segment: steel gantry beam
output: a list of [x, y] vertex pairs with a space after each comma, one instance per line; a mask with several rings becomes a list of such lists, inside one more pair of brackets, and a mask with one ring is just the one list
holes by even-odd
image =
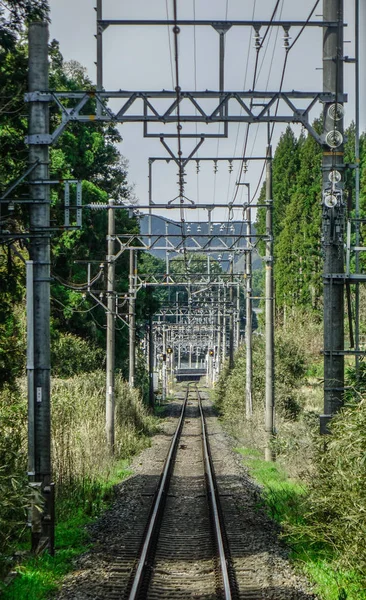
[[[329, 92], [299, 91], [284, 92], [256, 91], [180, 91], [180, 109], [179, 122], [196, 124], [241, 123], [255, 124], [260, 123], [291, 123], [296, 122], [302, 124], [321, 145], [324, 141], [324, 137], [316, 132], [309, 120], [310, 113], [317, 103], [347, 102], [346, 95], [337, 96]], [[39, 91], [25, 93], [25, 102], [53, 103], [59, 108], [61, 115], [61, 122], [54, 131], [48, 134], [31, 134], [26, 137], [27, 144], [51, 145], [56, 141], [69, 123], [75, 122], [88, 123], [92, 122], [135, 123], [161, 123], [165, 125], [178, 123], [176, 91], [78, 91], [72, 92], [50, 91]], [[180, 137], [219, 137], [217, 133], [192, 132], [188, 133], [181, 132]], [[145, 132], [145, 136], [161, 138], [177, 137], [177, 133], [149, 133]], [[121, 107], [114, 113], [108, 106], [108, 100], [122, 100]], [[281, 108], [271, 115], [270, 108], [278, 102], [280, 107], [285, 107], [286, 111], [281, 113]], [[162, 109], [159, 100], [170, 100], [170, 107]], [[212, 99], [217, 102], [215, 109], [210, 108]], [[260, 101], [260, 108], [256, 102], [253, 106], [253, 99]], [[205, 108], [204, 100], [210, 101]], [[75, 102], [70, 108], [70, 100]]]

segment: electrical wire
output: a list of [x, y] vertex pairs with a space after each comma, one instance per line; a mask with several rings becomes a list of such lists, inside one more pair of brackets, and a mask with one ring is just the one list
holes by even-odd
[[[99, 306], [98, 304], [93, 305], [90, 309], [82, 310], [77, 310], [73, 308], [73, 307], [69, 305], [67, 306], [53, 296], [51, 294], [51, 299], [52, 301], [57, 303], [63, 307], [65, 309], [72, 310], [73, 313], [85, 314], [90, 312]], [[59, 310], [61, 313], [61, 310], [55, 307], [55, 310]], [[82, 303], [82, 301], [79, 305], [79, 307]]]
[[[254, 91], [256, 86], [258, 66], [259, 62], [259, 54], [263, 46], [267, 36], [271, 28], [271, 25], [276, 15], [278, 8], [280, 4], [281, 0], [277, 0], [271, 16], [270, 21], [267, 27], [263, 37], [257, 48], [254, 70], [252, 87], [252, 91]], [[250, 123], [248, 123], [246, 129], [245, 137], [243, 147], [243, 153], [242, 151], [243, 160], [240, 167], [238, 181], [239, 183], [243, 172], [245, 162], [244, 158], [246, 154], [247, 147], [249, 135]], [[234, 203], [237, 197], [239, 189], [239, 186], [236, 186], [234, 197], [231, 203]], [[252, 109], [254, 102], [253, 96], [250, 102], [250, 110]]]
[[[279, 91], [282, 91], [289, 53], [289, 52], [295, 45], [302, 34], [320, 2], [320, 0], [316, 0], [316, 1], [307, 18], [304, 24], [301, 28], [299, 32], [292, 42], [286, 50], [285, 58], [281, 76]], [[252, 196], [252, 200], [254, 201], [261, 187], [265, 169], [265, 164], [264, 164], [259, 178], [257, 186], [253, 195]], [[273, 137], [275, 123], [273, 123], [271, 129], [269, 137], [269, 143], [270, 145]], [[275, 112], [276, 117], [278, 113], [279, 105], [280, 100], [277, 100]]]
[[88, 282], [81, 284], [71, 283], [64, 280], [59, 276], [52, 272], [51, 274], [52, 278], [53, 278], [61, 284], [70, 289], [77, 291], [81, 291], [86, 289], [99, 280], [103, 273], [103, 268], [100, 268], [99, 273], [92, 279]]

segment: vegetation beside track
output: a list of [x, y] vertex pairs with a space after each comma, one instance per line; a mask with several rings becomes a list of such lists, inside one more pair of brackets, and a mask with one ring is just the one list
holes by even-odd
[[[26, 406], [25, 396], [20, 392], [8, 392], [7, 403], [0, 401], [1, 413], [0, 418], [2, 425], [6, 425], [5, 436], [0, 441], [1, 458], [7, 453], [8, 469], [0, 473], [0, 483], [5, 491], [0, 508], [1, 535], [0, 556], [0, 566], [4, 575], [17, 555], [23, 557], [16, 569], [20, 574], [3, 593], [5, 599], [44, 599], [71, 566], [74, 557], [84, 551], [87, 541], [85, 526], [100, 514], [113, 497], [113, 486], [128, 475], [127, 460], [149, 444], [149, 437], [157, 428], [157, 419], [149, 414], [137, 390], [131, 390], [121, 376], [116, 376], [116, 439], [115, 455], [112, 461], [105, 444], [105, 421], [104, 410], [105, 396], [104, 371], [91, 372], [64, 380], [55, 378], [53, 382], [52, 443], [54, 471], [56, 476], [57, 512], [56, 541], [56, 557], [26, 558], [25, 549], [29, 550], [28, 533], [25, 529], [25, 512], [27, 504], [27, 484], [24, 474], [26, 470], [25, 424]], [[7, 410], [7, 422], [3, 412]], [[14, 490], [10, 496], [9, 489]]]
[[324, 535], [324, 526], [319, 528], [319, 523], [309, 521], [309, 500], [314, 492], [308, 482], [302, 482], [297, 479], [289, 478], [281, 464], [265, 462], [262, 457], [262, 453], [256, 449], [238, 448], [238, 452], [243, 455], [243, 461], [252, 477], [261, 485], [262, 489], [263, 504], [267, 510], [270, 517], [277, 521], [281, 527], [283, 537], [290, 549], [290, 554], [296, 566], [305, 573], [314, 584], [314, 590], [322, 600], [364, 600], [366, 597], [364, 576], [355, 568], [350, 565], [340, 564], [340, 559], [344, 558], [329, 541], [329, 535]]
[[233, 371], [224, 370], [214, 393], [216, 404], [226, 425], [244, 447], [245, 462], [254, 478], [263, 486], [263, 497], [270, 515], [281, 524], [287, 542], [292, 550], [292, 557], [316, 585], [318, 596], [324, 600], [366, 600], [366, 554], [365, 547], [366, 477], [365, 464], [366, 442], [366, 368], [361, 362], [361, 376], [356, 391], [354, 367], [347, 367], [347, 384], [352, 387], [348, 391], [344, 409], [332, 420], [332, 436], [319, 436], [319, 415], [322, 411], [322, 361], [319, 351], [321, 344], [321, 327], [318, 321], [295, 311], [292, 317], [287, 319], [286, 326], [278, 324], [276, 350], [277, 435], [274, 444], [278, 463], [267, 463], [263, 461], [264, 427], [264, 351], [262, 337], [257, 335], [254, 344], [254, 414], [250, 421], [245, 420], [245, 346], [238, 351]]

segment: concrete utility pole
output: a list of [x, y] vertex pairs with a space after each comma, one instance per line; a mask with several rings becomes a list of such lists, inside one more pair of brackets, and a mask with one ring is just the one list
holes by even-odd
[[[246, 289], [246, 329], [245, 333], [246, 349], [246, 417], [247, 419], [251, 418], [253, 412], [252, 399], [252, 251], [250, 247], [245, 254], [245, 267]], [[251, 232], [251, 213], [250, 208], [247, 208], [247, 224], [249, 236]], [[248, 242], [250, 245], [250, 238], [248, 238]]]
[[324, 103], [324, 130], [325, 142], [323, 152], [323, 208], [324, 294], [324, 413], [321, 417], [321, 431], [325, 433], [328, 422], [343, 404], [344, 384], [344, 316], [344, 277], [334, 277], [335, 273], [341, 276], [344, 272], [344, 245], [343, 236], [344, 230], [343, 175], [344, 166], [343, 149], [343, 70], [343, 0], [323, 0], [323, 18], [327, 21], [338, 21], [339, 27], [328, 27], [324, 28], [323, 49], [323, 90], [336, 94], [337, 103]]
[[223, 288], [223, 302], [222, 329], [222, 365], [226, 364], [225, 363], [226, 357], [226, 343], [227, 339], [226, 332], [226, 285], [224, 285]]
[[163, 325], [162, 329], [163, 343], [163, 352], [162, 375], [162, 400], [163, 404], [166, 400], [167, 390], [167, 355], [166, 350], [167, 352], [166, 335], [166, 327], [164, 322]]
[[150, 285], [148, 288], [149, 305], [150, 303], [149, 312], [149, 321], [148, 342], [149, 346], [148, 350], [149, 364], [149, 403], [151, 408], [153, 408], [155, 403], [154, 392], [154, 348], [153, 325], [153, 315], [151, 307], [153, 296], [152, 288]]
[[[30, 258], [33, 263], [33, 280], [30, 284], [33, 308], [32, 325], [33, 333], [28, 340], [30, 347], [28, 353], [28, 371], [34, 371], [30, 379], [31, 386], [28, 390], [29, 414], [29, 476], [31, 484], [40, 491], [44, 502], [41, 512], [32, 510], [32, 551], [39, 552], [46, 548], [53, 554], [54, 548], [54, 489], [51, 483], [51, 434], [50, 411], [50, 230], [50, 193], [48, 184], [32, 184], [33, 181], [49, 181], [49, 145], [40, 139], [49, 133], [49, 108], [47, 102], [30, 101], [29, 110], [29, 165], [39, 164], [30, 174], [30, 198], [34, 201], [30, 210]], [[48, 71], [48, 43], [49, 35], [47, 22], [34, 22], [29, 24], [29, 72], [28, 76], [29, 92], [47, 91], [49, 86]], [[34, 356], [29, 360], [31, 351]]]
[[[102, 8], [102, 0], [96, 0], [96, 13], [97, 25], [96, 46], [97, 44], [96, 53], [97, 57], [96, 64], [97, 84], [96, 88], [98, 92], [103, 90], [103, 26], [98, 23], [102, 20], [103, 13]], [[101, 116], [102, 113], [101, 106], [98, 102], [97, 107], [97, 115]]]
[[116, 310], [115, 303], [115, 220], [114, 200], [109, 199], [108, 219], [107, 254], [107, 317], [106, 315], [107, 325], [106, 354], [106, 434], [108, 447], [111, 453], [114, 453], [115, 435], [115, 314]]
[[230, 276], [231, 274], [230, 280], [229, 299], [230, 303], [229, 316], [229, 368], [233, 370], [234, 364], [234, 298], [233, 275], [233, 267], [234, 261], [233, 256], [230, 261]]
[[221, 345], [222, 347], [221, 336], [222, 332], [221, 329], [222, 325], [221, 300], [221, 286], [219, 286], [218, 289], [218, 306], [217, 329], [217, 341], [216, 364], [216, 370], [217, 374], [219, 374], [221, 365]]
[[135, 306], [136, 302], [135, 281], [136, 270], [135, 263], [136, 261], [135, 250], [130, 249], [130, 262], [129, 285], [129, 385], [131, 388], [135, 387], [135, 378], [136, 356], [136, 325]]
[[265, 427], [266, 437], [265, 460], [270, 461], [276, 460], [272, 446], [272, 441], [275, 434], [275, 408], [274, 385], [274, 307], [273, 256], [273, 209], [272, 186], [272, 149], [270, 143], [267, 148], [266, 171], [266, 252], [265, 259], [266, 263], [265, 284], [265, 338], [266, 344], [265, 355]]

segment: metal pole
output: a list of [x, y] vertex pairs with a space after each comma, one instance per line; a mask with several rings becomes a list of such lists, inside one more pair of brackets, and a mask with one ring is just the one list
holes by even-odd
[[130, 253], [129, 294], [129, 385], [131, 388], [135, 387], [135, 370], [136, 354], [135, 350], [136, 340], [135, 311], [135, 263], [135, 251], [130, 248]]
[[[344, 224], [343, 203], [339, 202], [336, 206], [329, 208], [323, 205], [324, 291], [324, 414], [321, 418], [321, 431], [326, 433], [326, 425], [329, 420], [341, 407], [343, 403], [344, 383], [344, 356], [336, 352], [344, 352], [344, 279], [340, 278], [333, 279], [333, 274], [344, 274], [344, 259], [343, 238]], [[324, 28], [323, 49], [323, 87], [324, 91], [337, 94], [337, 101], [342, 103], [343, 85], [343, 0], [323, 0], [323, 16], [324, 20], [338, 21], [339, 27], [328, 27]], [[330, 172], [336, 170], [341, 173], [341, 181], [337, 186], [342, 191], [343, 183], [343, 141], [334, 148], [324, 145], [323, 162], [323, 193], [334, 189], [329, 179]], [[330, 133], [334, 137], [336, 132], [343, 136], [343, 118], [333, 117], [341, 107], [338, 103], [330, 111], [331, 103], [324, 103], [324, 130], [325, 136]]]
[[266, 237], [267, 235], [266, 248], [265, 299], [265, 333], [266, 347], [265, 351], [266, 355], [265, 362], [265, 429], [266, 435], [265, 460], [272, 461], [275, 459], [272, 443], [275, 433], [275, 408], [274, 385], [274, 295], [273, 272], [273, 209], [272, 186], [272, 149], [270, 143], [267, 148], [266, 171]]
[[[103, 90], [103, 30], [102, 26], [98, 21], [102, 20], [102, 0], [97, 0], [96, 10], [97, 28], [96, 40], [97, 50], [96, 70], [97, 72], [97, 87], [96, 85], [97, 92]], [[98, 117], [102, 114], [101, 106], [98, 102], [96, 108]]]
[[[30, 475], [31, 482], [40, 487], [44, 503], [39, 518], [32, 521], [32, 549], [36, 552], [46, 548], [53, 554], [52, 542], [54, 531], [51, 477], [51, 434], [50, 411], [50, 231], [50, 197], [49, 186], [45, 184], [30, 184], [30, 198], [35, 201], [30, 210], [30, 258], [33, 262], [34, 347], [34, 387], [30, 394], [34, 402], [34, 474]], [[38, 161], [39, 165], [30, 173], [30, 181], [49, 179], [49, 147], [47, 143], [40, 143], [37, 137], [49, 134], [49, 108], [47, 102], [31, 101], [29, 108], [29, 162], [31, 166]], [[49, 86], [48, 71], [48, 24], [43, 22], [34, 22], [29, 24], [29, 91], [47, 91]]]
[[106, 315], [107, 325], [106, 356], [106, 430], [107, 444], [110, 452], [114, 453], [115, 433], [115, 425], [114, 421], [115, 409], [115, 311], [115, 261], [114, 257], [115, 249], [115, 218], [114, 201], [110, 198], [108, 213], [107, 258], [107, 317]]
[[[360, 247], [360, 224], [358, 220], [360, 216], [360, 123], [360, 39], [364, 37], [360, 30], [363, 25], [360, 21], [360, 1], [356, 0], [355, 5], [355, 97], [355, 161], [356, 165], [355, 174], [355, 243], [356, 247]], [[359, 352], [360, 308], [360, 284], [356, 281], [355, 290], [355, 350]], [[355, 272], [359, 274], [359, 250], [355, 251]], [[360, 357], [356, 355], [355, 361], [357, 378], [359, 377], [359, 367]], [[364, 12], [366, 8], [366, 1], [362, 0]]]

